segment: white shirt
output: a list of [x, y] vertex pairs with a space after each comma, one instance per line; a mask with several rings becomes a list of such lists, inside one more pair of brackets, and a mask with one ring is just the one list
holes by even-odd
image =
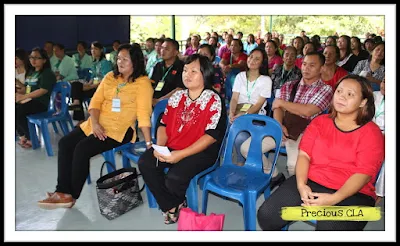
[[25, 81], [25, 76], [26, 72], [24, 71], [23, 73], [19, 73], [18, 74], [17, 69], [15, 69], [15, 78], [21, 82], [23, 85]]
[[[253, 105], [257, 103], [259, 97], [267, 98], [271, 98], [272, 85], [272, 81], [270, 77], [265, 75], [261, 75], [254, 81], [250, 81], [248, 82], [245, 71], [238, 73], [235, 79], [232, 91], [239, 93], [238, 104], [249, 103]], [[264, 108], [266, 105], [266, 100], [259, 112], [259, 114], [267, 114]], [[251, 96], [249, 101], [248, 93]]]
[[374, 97], [375, 109], [375, 114], [373, 120], [379, 127], [380, 128], [383, 133], [385, 128], [384, 122], [385, 108], [384, 97], [381, 93], [380, 91], [374, 91], [373, 93]]

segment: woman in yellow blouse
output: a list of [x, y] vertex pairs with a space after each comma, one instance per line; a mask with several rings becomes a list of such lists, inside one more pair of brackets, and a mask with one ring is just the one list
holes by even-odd
[[62, 207], [71, 208], [79, 197], [89, 171], [90, 158], [105, 151], [136, 140], [135, 124], [138, 119], [138, 125], [143, 133], [147, 146], [151, 147], [151, 138], [150, 134], [153, 90], [150, 80], [146, 74], [143, 54], [139, 45], [135, 43], [134, 45], [127, 44], [121, 45], [118, 50], [117, 65], [114, 70], [106, 75], [93, 96], [89, 106], [90, 118], [59, 141], [58, 166], [58, 176], [56, 189], [55, 193], [47, 193], [47, 198], [38, 202], [40, 208], [51, 209]]

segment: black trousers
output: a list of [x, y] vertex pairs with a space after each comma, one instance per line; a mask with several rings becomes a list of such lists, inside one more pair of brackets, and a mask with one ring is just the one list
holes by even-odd
[[67, 135], [61, 138], [58, 144], [59, 148], [58, 157], [58, 177], [56, 191], [64, 193], [71, 194], [73, 198], [78, 199], [86, 179], [89, 173], [90, 158], [105, 151], [107, 151], [126, 143], [132, 140], [133, 134], [133, 129], [129, 127], [121, 144], [113, 139], [108, 137], [103, 141], [96, 138], [93, 134], [86, 136], [79, 126]]
[[[196, 175], [214, 164], [218, 156], [213, 157], [202, 152], [185, 158], [175, 164], [171, 164], [159, 161], [158, 162], [158, 166], [156, 166], [157, 160], [153, 154], [154, 149], [150, 148], [140, 158], [138, 162], [138, 166], [145, 183], [153, 194], [160, 208], [164, 212], [176, 207], [184, 201], [186, 192], [192, 178]], [[163, 173], [165, 168], [170, 168], [167, 174]]]
[[73, 113], [73, 119], [76, 120], [84, 120], [85, 118], [84, 114], [83, 107], [82, 103], [84, 98], [91, 98], [94, 94], [96, 90], [97, 89], [92, 89], [85, 91], [83, 91], [83, 83], [79, 82], [73, 82], [71, 85], [71, 96], [73, 100], [77, 99], [80, 103], [80, 110], [75, 110]]
[[[257, 214], [258, 222], [263, 231], [274, 231], [279, 230], [292, 221], [284, 221], [281, 217], [281, 208], [289, 206], [300, 206], [302, 202], [300, 195], [297, 189], [296, 176], [294, 175], [287, 180], [275, 191], [271, 195], [260, 207]], [[316, 230], [319, 231], [362, 231], [368, 221], [317, 221]], [[357, 192], [355, 195], [349, 197], [334, 206], [352, 206], [356, 205], [363, 206], [368, 206], [375, 207], [375, 200], [371, 197]], [[307, 184], [313, 192], [328, 193], [332, 194], [337, 191], [320, 185], [310, 180], [308, 180]]]
[[47, 111], [47, 106], [36, 100], [32, 100], [28, 102], [23, 104], [16, 104], [16, 122], [15, 120], [16, 125], [16, 129], [19, 136], [24, 136], [29, 140], [30, 140], [30, 136], [29, 131], [27, 118], [25, 118], [29, 115], [43, 112]]

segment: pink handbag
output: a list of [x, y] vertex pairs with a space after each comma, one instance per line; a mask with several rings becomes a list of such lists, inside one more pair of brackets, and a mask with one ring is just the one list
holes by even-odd
[[189, 208], [182, 208], [180, 211], [178, 223], [178, 231], [222, 231], [224, 222], [225, 214], [219, 214], [211, 213], [210, 215], [200, 214], [194, 211]]

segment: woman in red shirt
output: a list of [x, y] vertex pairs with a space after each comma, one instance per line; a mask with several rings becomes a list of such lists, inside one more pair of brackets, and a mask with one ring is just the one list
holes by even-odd
[[348, 72], [340, 66], [336, 65], [336, 61], [338, 61], [340, 56], [340, 52], [339, 48], [335, 45], [329, 45], [324, 48], [323, 54], [325, 57], [325, 63], [321, 71], [321, 78], [325, 84], [329, 85], [333, 88], [339, 80], [340, 79], [348, 74]]
[[[331, 112], [317, 117], [307, 126], [299, 146], [299, 153], [296, 166], [296, 174], [285, 181], [262, 205], [258, 211], [258, 221], [262, 230], [279, 230], [290, 222], [282, 220], [280, 213], [282, 207], [301, 206], [374, 206], [376, 198], [374, 184], [384, 158], [384, 139], [378, 126], [372, 121], [375, 111], [374, 100], [371, 85], [366, 79], [357, 75], [347, 75], [338, 82], [333, 98]], [[356, 230], [363, 230], [368, 221], [317, 221], [316, 230], [343, 230], [347, 231]]]
[[[186, 89], [175, 92], [170, 98], [161, 120], [161, 125], [157, 131], [157, 145], [166, 146], [171, 151], [171, 155], [163, 155], [152, 148], [147, 150], [140, 158], [138, 165], [146, 184], [154, 196], [159, 206], [163, 212], [165, 224], [177, 223], [180, 209], [185, 206], [185, 194], [191, 179], [197, 174], [211, 166], [215, 163], [226, 128], [226, 116], [225, 105], [216, 91], [211, 89], [214, 75], [212, 64], [207, 57], [197, 54], [193, 54], [186, 59], [182, 76]], [[164, 174], [164, 168], [169, 168], [168, 174]]]

